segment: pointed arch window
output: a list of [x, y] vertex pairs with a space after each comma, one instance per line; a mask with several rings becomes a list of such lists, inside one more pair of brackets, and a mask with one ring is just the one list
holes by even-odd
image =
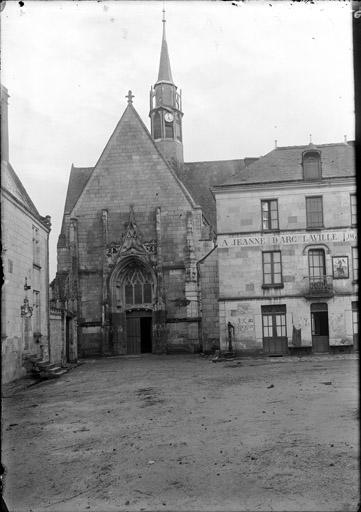
[[124, 287], [124, 297], [126, 305], [135, 305], [148, 304], [152, 302], [153, 289], [152, 282], [151, 274], [140, 268], [132, 268], [127, 274], [125, 278], [123, 283]]
[[153, 118], [153, 135], [154, 139], [159, 139], [162, 137], [161, 132], [161, 117], [159, 112], [155, 112]]

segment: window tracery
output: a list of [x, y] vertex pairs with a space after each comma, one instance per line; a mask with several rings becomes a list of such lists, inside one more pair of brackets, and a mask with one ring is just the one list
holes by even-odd
[[151, 274], [144, 269], [137, 267], [133, 267], [127, 271], [127, 272], [123, 279], [118, 280], [115, 287], [116, 301], [117, 306], [119, 306], [123, 303], [127, 306], [131, 306], [152, 303], [153, 295], [153, 283]]

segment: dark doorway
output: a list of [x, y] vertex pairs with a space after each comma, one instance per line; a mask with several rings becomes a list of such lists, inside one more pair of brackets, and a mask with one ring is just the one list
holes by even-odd
[[142, 317], [144, 318], [140, 318], [140, 326], [141, 348], [141, 353], [151, 353], [152, 351], [152, 318], [150, 317]]
[[329, 336], [328, 313], [327, 304], [323, 303], [317, 303], [315, 304], [311, 304], [311, 314], [312, 336], [312, 344], [313, 352], [329, 352]]
[[127, 354], [152, 353], [152, 314], [148, 311], [133, 311], [127, 313]]

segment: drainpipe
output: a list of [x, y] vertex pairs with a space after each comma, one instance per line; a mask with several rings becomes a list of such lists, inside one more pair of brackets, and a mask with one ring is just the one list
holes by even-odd
[[213, 248], [204, 256], [196, 262], [196, 265], [198, 277], [197, 283], [198, 295], [198, 299], [200, 319], [198, 330], [199, 342], [201, 352], [203, 352], [203, 316], [202, 303], [201, 284], [200, 280], [201, 282], [200, 264], [204, 262], [211, 253], [217, 249], [217, 244], [215, 244]]
[[200, 280], [200, 261], [196, 261], [197, 275], [197, 290], [198, 308], [198, 312], [200, 319], [198, 323], [198, 335], [200, 352], [202, 353], [203, 351], [203, 326], [202, 305], [201, 285]]
[[50, 328], [50, 311], [49, 288], [49, 280], [50, 276], [49, 269], [49, 239], [51, 227], [50, 221], [50, 216], [45, 217], [49, 220], [48, 227], [49, 231], [47, 233], [47, 244], [46, 267], [46, 294], [47, 314], [47, 318], [48, 340], [48, 348], [49, 364], [51, 361], [51, 351]]

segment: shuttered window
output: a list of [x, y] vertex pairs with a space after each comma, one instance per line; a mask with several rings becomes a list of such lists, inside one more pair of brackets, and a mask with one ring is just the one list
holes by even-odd
[[323, 227], [323, 213], [322, 196], [314, 196], [312, 197], [306, 197], [306, 214], [307, 228], [318, 228]]

